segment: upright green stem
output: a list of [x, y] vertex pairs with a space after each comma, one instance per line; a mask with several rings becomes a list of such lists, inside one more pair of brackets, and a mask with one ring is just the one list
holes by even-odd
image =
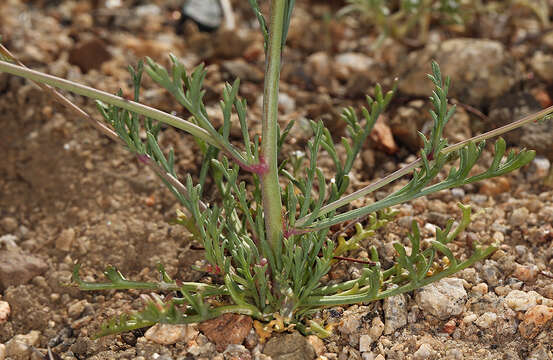
[[269, 36], [265, 74], [263, 109], [262, 120], [262, 154], [268, 170], [261, 176], [263, 204], [267, 239], [273, 250], [277, 250], [282, 231], [281, 198], [278, 177], [277, 151], [278, 119], [278, 99], [281, 57], [283, 28], [285, 13], [286, 0], [271, 0], [271, 6]]

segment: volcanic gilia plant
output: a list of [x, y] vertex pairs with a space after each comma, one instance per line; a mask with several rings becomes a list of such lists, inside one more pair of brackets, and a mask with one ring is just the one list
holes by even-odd
[[[76, 266], [72, 279], [81, 290], [138, 289], [171, 293], [164, 299], [156, 296], [144, 311], [122, 316], [105, 324], [98, 335], [105, 335], [149, 326], [156, 323], [196, 323], [227, 313], [245, 314], [281, 329], [293, 326], [305, 333], [328, 334], [323, 324], [310, 318], [321, 307], [368, 302], [407, 292], [436, 281], [463, 269], [488, 256], [496, 250], [495, 246], [481, 247], [475, 241], [471, 256], [463, 260], [457, 259], [448, 246], [471, 222], [470, 206], [459, 205], [462, 215], [456, 226], [451, 219], [443, 229], [437, 229], [435, 239], [422, 242], [417, 223], [413, 221], [409, 249], [399, 243], [394, 244], [398, 260], [391, 266], [383, 269], [375, 246], [369, 248], [370, 259], [362, 259], [361, 276], [348, 281], [323, 283], [322, 279], [343, 256], [356, 249], [394, 216], [390, 207], [439, 191], [506, 174], [530, 162], [536, 154], [525, 150], [505, 154], [506, 145], [502, 138], [496, 142], [494, 158], [486, 172], [476, 173], [471, 171], [483, 152], [485, 140], [552, 113], [550, 108], [506, 126], [451, 146], [442, 136], [444, 127], [456, 109], [448, 105], [449, 78], [444, 79], [437, 64], [433, 62], [430, 80], [435, 85], [431, 96], [433, 127], [428, 137], [421, 135], [424, 143], [419, 159], [373, 184], [345, 196], [353, 163], [377, 119], [392, 99], [393, 91], [385, 93], [377, 84], [360, 117], [350, 107], [343, 111], [342, 118], [347, 124], [348, 137], [336, 146], [328, 129], [320, 122], [311, 122], [313, 135], [303, 156], [296, 153], [279, 164], [277, 156], [294, 123], [281, 130], [278, 125], [278, 96], [281, 56], [294, 4], [294, 0], [272, 0], [268, 23], [255, 0], [250, 0], [265, 39], [266, 61], [261, 139], [249, 135], [246, 102], [238, 97], [239, 80], [225, 86], [220, 104], [224, 121], [218, 130], [212, 125], [204, 105], [202, 85], [206, 72], [201, 65], [189, 74], [177, 57], [171, 56], [172, 65], [169, 71], [150, 59], [130, 70], [135, 89], [133, 101], [25, 68], [4, 47], [0, 48], [4, 61], [0, 61], [0, 70], [32, 80], [77, 114], [90, 120], [102, 132], [121, 142], [143, 162], [156, 172], [182, 205], [177, 222], [185, 226], [204, 247], [208, 270], [217, 276], [218, 284], [183, 282], [171, 278], [160, 265], [160, 282], [137, 282], [128, 280], [112, 266], [105, 270], [108, 283], [92, 283], [81, 280]], [[173, 151], [165, 152], [159, 147], [157, 138], [161, 122], [193, 134], [204, 157], [197, 184], [189, 175], [182, 184], [176, 177]], [[167, 91], [192, 115], [188, 121], [138, 103], [143, 71]], [[345, 206], [408, 173], [412, 173], [411, 180], [405, 186], [382, 199], [360, 208], [344, 211]], [[52, 88], [57, 87], [94, 99], [107, 124], [97, 123]], [[210, 174], [222, 200], [215, 205], [202, 202], [205, 179]], [[241, 148], [230, 143], [229, 138], [233, 111], [237, 114], [243, 139]], [[317, 165], [317, 157], [322, 154], [331, 158], [335, 168], [335, 176], [329, 181]], [[342, 233], [330, 234], [330, 226], [349, 222], [355, 226], [355, 233], [349, 237]], [[443, 180], [436, 178], [447, 163], [457, 161]], [[368, 216], [367, 226], [362, 226], [360, 219]], [[146, 131], [146, 139], [140, 136], [141, 129]]]

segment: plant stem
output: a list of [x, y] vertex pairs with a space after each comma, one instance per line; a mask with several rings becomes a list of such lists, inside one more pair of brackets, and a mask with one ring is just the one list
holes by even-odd
[[281, 198], [279, 181], [278, 180], [277, 147], [278, 111], [278, 99], [283, 30], [286, 0], [272, 0], [271, 5], [269, 38], [265, 74], [262, 121], [262, 154], [268, 170], [261, 176], [263, 206], [267, 239], [273, 250], [277, 251], [282, 231]]
[[[324, 206], [319, 210], [319, 215], [323, 215], [350, 203], [355, 200], [377, 190], [403, 176], [411, 172], [422, 164], [422, 159], [419, 158], [402, 168], [371, 184]], [[471, 142], [480, 142], [498, 136], [534, 121], [540, 120], [553, 112], [553, 105], [547, 108], [501, 127], [457, 143], [446, 148], [441, 151], [442, 154], [447, 154], [459, 150]], [[308, 220], [311, 214], [308, 214], [296, 221], [296, 227], [301, 228], [304, 223]]]
[[485, 249], [481, 249], [473, 254], [471, 257], [454, 267], [453, 266], [432, 276], [417, 281], [413, 281], [400, 287], [393, 288], [377, 293], [377, 295], [369, 299], [361, 290], [359, 294], [347, 295], [341, 296], [340, 294], [327, 296], [309, 296], [306, 301], [302, 306], [333, 306], [351, 304], [365, 302], [369, 302], [386, 298], [404, 293], [409, 292], [440, 280], [466, 268], [487, 257], [497, 250], [495, 246], [490, 246]]
[[12, 64], [0, 60], [0, 71], [8, 73], [28, 79], [40, 83], [44, 83], [54, 87], [60, 88], [80, 95], [105, 102], [127, 110], [170, 125], [183, 130], [193, 135], [218, 148], [222, 147], [207, 131], [192, 123], [175, 116], [145, 105], [99, 90], [67, 80]]

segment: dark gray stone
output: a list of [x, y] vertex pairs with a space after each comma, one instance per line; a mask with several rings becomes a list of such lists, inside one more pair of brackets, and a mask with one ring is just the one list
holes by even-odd
[[187, 0], [183, 7], [183, 13], [184, 17], [188, 18], [197, 23], [201, 30], [210, 31], [216, 30], [221, 25], [222, 19], [222, 10], [218, 0]]

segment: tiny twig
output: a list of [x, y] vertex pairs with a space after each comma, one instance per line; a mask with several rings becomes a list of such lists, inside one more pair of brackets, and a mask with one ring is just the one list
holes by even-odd
[[357, 263], [366, 264], [371, 266], [375, 266], [377, 264], [374, 262], [366, 260], [362, 260], [348, 257], [338, 256], [333, 256], [333, 260], [334, 259], [341, 261], [345, 261]]
[[548, 278], [553, 279], [553, 274], [552, 274], [549, 272], [544, 271], [540, 271], [540, 273], [538, 273]]
[[453, 103], [463, 108], [467, 111], [478, 117], [483, 120], [486, 121], [489, 119], [488, 116], [483, 113], [478, 109], [470, 105], [461, 102], [455, 99], [453, 99]]

